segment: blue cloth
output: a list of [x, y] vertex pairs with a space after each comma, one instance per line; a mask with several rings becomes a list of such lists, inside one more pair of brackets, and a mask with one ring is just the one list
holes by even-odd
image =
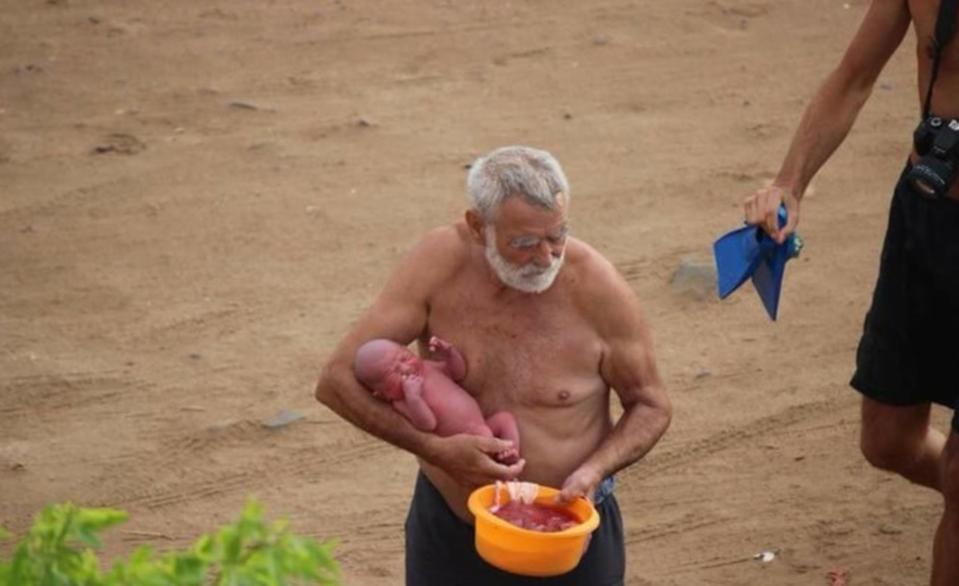
[[[728, 296], [750, 278], [770, 318], [776, 321], [785, 265], [788, 260], [797, 256], [802, 248], [802, 241], [796, 233], [789, 235], [783, 244], [778, 244], [757, 226], [746, 226], [729, 232], [716, 240], [713, 247], [717, 273], [717, 291], [721, 299]], [[780, 228], [786, 224], [786, 210], [784, 206], [780, 206], [778, 217]]]

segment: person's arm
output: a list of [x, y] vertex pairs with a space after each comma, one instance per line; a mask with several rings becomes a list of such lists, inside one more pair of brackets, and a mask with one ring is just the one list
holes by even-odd
[[574, 471], [564, 483], [560, 499], [566, 500], [579, 496], [591, 497], [602, 479], [632, 464], [647, 454], [663, 435], [670, 424], [672, 409], [657, 368], [649, 327], [642, 315], [638, 300], [626, 281], [616, 273], [613, 267], [604, 261], [595, 281], [603, 288], [594, 287], [594, 307], [600, 308], [593, 317], [605, 345], [600, 365], [600, 375], [617, 394], [623, 407], [623, 413], [608, 436], [594, 453]]
[[451, 343], [433, 335], [429, 342], [429, 350], [438, 358], [437, 363], [442, 365], [442, 367], [451, 379], [456, 382], [460, 382], [465, 379], [467, 370], [465, 358], [462, 355]]
[[441, 285], [457, 261], [449, 251], [457, 248], [457, 235], [453, 229], [441, 229], [433, 232], [421, 241], [394, 271], [378, 298], [336, 348], [323, 369], [315, 390], [316, 399], [354, 425], [441, 468], [461, 482], [480, 484], [493, 480], [514, 478], [522, 469], [523, 465], [504, 466], [493, 459], [493, 455], [509, 447], [509, 442], [493, 438], [482, 438], [477, 436], [444, 438], [418, 430], [403, 416], [388, 405], [374, 398], [354, 377], [352, 365], [357, 348], [366, 341], [377, 338], [387, 338], [405, 345], [421, 336], [427, 327], [428, 305], [431, 292]]
[[[866, 102], [881, 71], [904, 37], [911, 21], [907, 0], [874, 0], [839, 64], [824, 81], [805, 110], [780, 169], [772, 185], [760, 189], [744, 201], [744, 209], [747, 223], [760, 225], [780, 243], [794, 231], [799, 219], [799, 203], [810, 181], [847, 136], [858, 114]], [[778, 208], [782, 202], [787, 206], [788, 223], [780, 230], [777, 219]]]
[[415, 427], [423, 431], [432, 431], [436, 428], [437, 422], [436, 416], [422, 396], [422, 390], [424, 382], [422, 377], [416, 376], [403, 379], [404, 399], [394, 402], [394, 406], [408, 417]]

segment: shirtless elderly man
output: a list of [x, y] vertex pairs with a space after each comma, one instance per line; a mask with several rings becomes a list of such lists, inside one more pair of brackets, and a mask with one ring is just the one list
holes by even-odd
[[[568, 236], [569, 187], [561, 167], [549, 153], [526, 147], [505, 147], [475, 161], [468, 176], [468, 193], [472, 204], [463, 221], [429, 232], [396, 268], [379, 297], [338, 346], [322, 374], [316, 389], [316, 398], [355, 425], [415, 455], [421, 467], [406, 523], [406, 581], [415, 586], [542, 584], [605, 586], [624, 583], [625, 563], [622, 518], [612, 490], [611, 475], [642, 458], [662, 436], [670, 422], [671, 408], [656, 368], [650, 335], [633, 291], [608, 261], [586, 244]], [[357, 348], [369, 339], [387, 338], [404, 345], [416, 340], [422, 355], [434, 334], [458, 347], [470, 366], [462, 384], [476, 399], [484, 413], [513, 412], [523, 437], [522, 459], [514, 464], [499, 463], [494, 456], [512, 446], [506, 439], [465, 434], [444, 437], [416, 429], [406, 418], [376, 399], [356, 381], [351, 367]], [[602, 519], [578, 568], [552, 580], [531, 580], [502, 572], [483, 562], [475, 552], [467, 496], [478, 485], [515, 478], [561, 488], [564, 498], [593, 497]], [[613, 424], [609, 403], [611, 389], [618, 395], [624, 414]]]

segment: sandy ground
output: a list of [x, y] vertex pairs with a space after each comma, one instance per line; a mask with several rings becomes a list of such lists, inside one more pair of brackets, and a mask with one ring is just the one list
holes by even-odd
[[[379, 289], [388, 270], [424, 230], [457, 218], [464, 208], [464, 165], [494, 146], [524, 142], [554, 151], [574, 184], [573, 230], [615, 262], [646, 304], [675, 411], [674, 425], [652, 454], [620, 476], [619, 493], [627, 528], [629, 585], [826, 584], [829, 569], [846, 570], [853, 584], [919, 585], [927, 577], [938, 496], [868, 468], [858, 452], [858, 398], [846, 385], [875, 274], [891, 185], [900, 168], [917, 108], [911, 38], [892, 60], [850, 138], [817, 179], [803, 211], [804, 257], [789, 266], [779, 323], [770, 323], [748, 287], [724, 302], [676, 290], [670, 279], [683, 259], [709, 263], [711, 240], [740, 221], [739, 201], [774, 173], [803, 105], [835, 61], [866, 10], [865, 0], [619, 0], [483, 3], [428, 0], [149, 2], [142, 0], [0, 0], [0, 523], [18, 533], [43, 504], [65, 500], [127, 509], [132, 521], [111, 533], [106, 554], [122, 554], [143, 543], [169, 549], [235, 516], [249, 494], [262, 499], [271, 515], [287, 515], [302, 534], [341, 539], [338, 554], [349, 586], [388, 586], [402, 583], [403, 523], [415, 459], [349, 426], [311, 398], [315, 375], [333, 346]], [[286, 408], [305, 418], [274, 430], [261, 424]], [[768, 564], [751, 559], [763, 549], [779, 552]]]

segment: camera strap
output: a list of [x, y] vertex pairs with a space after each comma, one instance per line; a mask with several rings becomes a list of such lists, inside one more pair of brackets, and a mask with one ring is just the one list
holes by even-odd
[[923, 120], [929, 116], [933, 89], [937, 76], [943, 49], [948, 43], [953, 35], [955, 27], [958, 0], [941, 0], [936, 22], [934, 39], [935, 51], [929, 85], [923, 105]]

